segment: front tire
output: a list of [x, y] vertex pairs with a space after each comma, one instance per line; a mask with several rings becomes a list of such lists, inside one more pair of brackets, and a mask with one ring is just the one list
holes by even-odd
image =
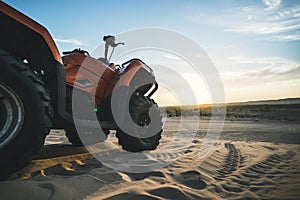
[[157, 119], [160, 123], [156, 124], [159, 131], [152, 136], [147, 138], [140, 138], [132, 136], [128, 134], [120, 129], [118, 129], [116, 135], [119, 140], [119, 144], [121, 145], [124, 150], [132, 152], [140, 152], [146, 150], [155, 150], [159, 144], [159, 140], [161, 139], [162, 127], [162, 118], [159, 109], [157, 105], [153, 100], [148, 97], [137, 95], [139, 96], [133, 96], [130, 101], [129, 111], [132, 119], [136, 124], [142, 127], [145, 127], [148, 132], [152, 130], [147, 130], [147, 126], [151, 121], [149, 114], [149, 110], [153, 105], [154, 107], [153, 117]]
[[1, 160], [0, 167], [0, 179], [5, 179], [9, 177], [9, 175], [25, 166], [31, 160], [31, 156], [37, 153], [43, 145], [46, 136], [49, 132], [51, 125], [52, 110], [50, 104], [50, 98], [48, 94], [45, 90], [44, 83], [30, 70], [28, 66], [19, 59], [10, 55], [6, 52], [0, 49], [0, 156]]

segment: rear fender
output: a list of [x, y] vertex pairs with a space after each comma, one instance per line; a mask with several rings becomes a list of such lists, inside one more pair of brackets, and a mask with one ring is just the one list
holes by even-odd
[[0, 1], [0, 17], [1, 21], [0, 34], [1, 47], [7, 51], [21, 58], [25, 58], [29, 60], [33, 60], [38, 59], [38, 55], [44, 54], [40, 60], [45, 59], [45, 55], [61, 63], [61, 57], [56, 45], [47, 29], [37, 22], [11, 7], [4, 2]]

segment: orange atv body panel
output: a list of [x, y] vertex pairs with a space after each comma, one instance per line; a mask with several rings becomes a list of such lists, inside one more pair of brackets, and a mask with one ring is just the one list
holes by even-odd
[[50, 34], [46, 28], [32, 19], [13, 8], [1, 1], [0, 2], [0, 12], [2, 12], [12, 18], [31, 29], [35, 32], [41, 35], [45, 40], [50, 49], [55, 60], [59, 62], [62, 62], [60, 54], [56, 45]]
[[101, 99], [105, 98], [110, 95], [111, 95], [115, 87], [124, 86], [129, 86], [132, 81], [134, 77], [140, 69], [147, 69], [141, 61], [137, 60], [133, 60], [126, 68], [123, 72], [113, 69], [104, 63], [92, 57], [79, 53], [74, 53], [62, 57], [63, 62], [65, 66], [66, 72], [66, 79], [67, 85], [75, 88], [90, 94], [95, 94], [95, 98]]
[[116, 72], [102, 62], [95, 59], [89, 56], [79, 53], [75, 53], [62, 57], [63, 61], [66, 71], [66, 81], [67, 85], [73, 87], [90, 94], [96, 94], [96, 97], [101, 98], [105, 97], [104, 93], [108, 83], [112, 78], [112, 77], [116, 75]]

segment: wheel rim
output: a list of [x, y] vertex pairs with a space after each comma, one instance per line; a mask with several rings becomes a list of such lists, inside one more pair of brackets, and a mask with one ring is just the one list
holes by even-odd
[[17, 136], [24, 123], [24, 107], [22, 102], [16, 93], [3, 83], [0, 83], [0, 149], [7, 145], [10, 142]]
[[151, 120], [148, 114], [147, 113], [143, 113], [139, 116], [138, 121], [138, 125], [143, 127], [149, 125], [151, 121]]

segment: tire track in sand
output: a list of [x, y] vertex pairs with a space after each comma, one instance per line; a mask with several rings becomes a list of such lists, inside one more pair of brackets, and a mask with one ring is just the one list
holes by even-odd
[[241, 154], [240, 150], [236, 148], [234, 144], [228, 143], [224, 143], [225, 147], [227, 150], [227, 154], [220, 167], [217, 171], [217, 174], [214, 178], [217, 180], [222, 180], [226, 177], [231, 174], [239, 168], [243, 167], [243, 163], [245, 162], [245, 157]]

